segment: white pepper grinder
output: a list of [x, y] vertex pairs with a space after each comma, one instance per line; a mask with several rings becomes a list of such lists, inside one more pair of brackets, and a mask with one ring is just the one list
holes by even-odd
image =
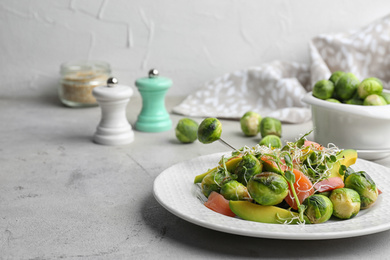
[[130, 143], [134, 140], [134, 133], [131, 126], [128, 121], [126, 115], [126, 107], [134, 91], [128, 86], [118, 84], [117, 78], [108, 78], [106, 86], [99, 86], [94, 88], [92, 92], [102, 110], [101, 119], [96, 131], [93, 137], [93, 141], [99, 144], [108, 145], [122, 145]]

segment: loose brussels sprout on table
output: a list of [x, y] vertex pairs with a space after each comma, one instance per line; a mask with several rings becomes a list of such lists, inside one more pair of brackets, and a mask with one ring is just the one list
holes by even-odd
[[198, 123], [191, 119], [187, 118], [182, 118], [184, 119], [180, 119], [175, 129], [175, 133], [178, 140], [183, 143], [190, 143], [194, 142], [197, 138], [198, 127]]
[[264, 145], [268, 147], [277, 148], [282, 148], [282, 142], [280, 138], [278, 136], [274, 135], [268, 135], [263, 138], [262, 139], [259, 144], [262, 145]]
[[275, 135], [279, 137], [281, 137], [282, 132], [282, 128], [281, 121], [275, 118], [270, 117], [266, 117], [262, 119], [260, 125], [260, 129], [261, 137], [263, 138], [268, 135]]
[[246, 136], [256, 136], [259, 132], [259, 128], [262, 117], [257, 113], [252, 111], [248, 111], [250, 112], [247, 112], [241, 117], [240, 122], [241, 128], [243, 132]]
[[261, 205], [270, 206], [276, 205], [282, 202], [288, 193], [288, 184], [285, 178], [278, 174], [270, 172], [263, 172], [252, 177], [249, 181], [247, 187], [249, 193], [254, 200]]
[[378, 196], [378, 190], [375, 183], [367, 173], [363, 171], [358, 171], [360, 172], [355, 172], [348, 175], [348, 176], [345, 180], [345, 187], [348, 188], [354, 189], [360, 195], [361, 205], [361, 209], [365, 209], [371, 206], [377, 200]]
[[306, 207], [305, 212], [305, 214], [308, 218], [312, 224], [316, 224], [325, 222], [329, 220], [333, 213], [333, 205], [330, 199], [326, 196], [318, 194], [314, 194], [306, 199], [303, 203]]
[[348, 188], [340, 188], [332, 191], [329, 197], [333, 205], [333, 215], [338, 218], [343, 219], [349, 219], [356, 216], [360, 210], [360, 206], [361, 202], [359, 194], [355, 190]]
[[211, 143], [220, 139], [222, 131], [222, 125], [220, 121], [216, 118], [207, 118], [203, 120], [199, 126], [198, 131], [198, 140], [202, 143], [206, 144]]

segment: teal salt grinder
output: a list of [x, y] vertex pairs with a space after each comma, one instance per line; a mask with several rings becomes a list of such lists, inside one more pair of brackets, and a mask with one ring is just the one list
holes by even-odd
[[147, 132], [161, 132], [169, 130], [172, 128], [172, 122], [168, 113], [165, 107], [165, 97], [166, 93], [172, 84], [172, 80], [168, 78], [160, 77], [157, 69], [150, 69], [148, 77], [142, 78], [137, 79], [135, 83], [142, 97], [142, 109], [135, 124], [135, 128], [140, 131]]

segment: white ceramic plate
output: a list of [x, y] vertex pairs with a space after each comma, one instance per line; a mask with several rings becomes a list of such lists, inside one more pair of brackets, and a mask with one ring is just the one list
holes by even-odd
[[155, 179], [153, 189], [155, 197], [160, 204], [169, 211], [179, 217], [192, 223], [208, 228], [228, 233], [247, 236], [279, 239], [308, 240], [333, 239], [358, 236], [376, 233], [390, 229], [390, 222], [388, 218], [390, 214], [390, 169], [368, 161], [358, 159], [356, 163], [352, 168], [355, 170], [365, 170], [374, 180], [379, 188], [382, 192], [374, 206], [366, 210], [362, 210], [355, 218], [348, 220], [331, 220], [325, 223], [313, 225], [290, 225], [266, 224], [243, 220], [238, 218], [228, 217], [213, 211], [204, 206], [198, 198], [200, 191], [199, 185], [193, 183], [195, 176], [204, 172], [208, 169], [216, 166], [220, 158], [224, 154], [220, 153], [200, 157], [174, 165], [164, 171]]

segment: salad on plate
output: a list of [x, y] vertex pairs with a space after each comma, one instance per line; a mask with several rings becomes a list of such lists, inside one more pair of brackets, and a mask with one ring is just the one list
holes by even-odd
[[210, 209], [225, 215], [251, 221], [278, 224], [318, 224], [326, 222], [330, 219], [344, 220], [353, 218], [361, 211], [374, 205], [380, 193], [374, 181], [366, 171], [354, 171], [353, 166], [357, 159], [357, 151], [350, 149], [342, 150], [331, 144], [326, 147], [306, 139], [309, 132], [294, 142], [288, 142], [282, 147], [275, 147], [259, 144], [251, 148], [245, 146], [239, 149], [235, 149], [227, 156], [222, 157], [215, 167], [195, 176], [194, 183], [200, 186], [205, 206]]

